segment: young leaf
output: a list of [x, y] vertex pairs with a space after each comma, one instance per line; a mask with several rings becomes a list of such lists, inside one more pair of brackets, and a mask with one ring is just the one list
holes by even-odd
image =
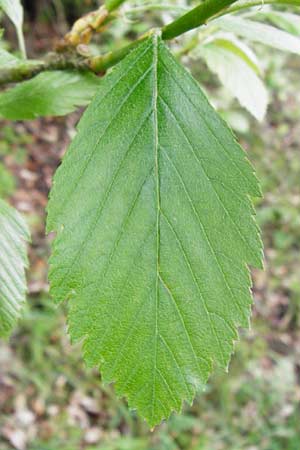
[[26, 285], [24, 268], [27, 267], [27, 261], [25, 241], [30, 239], [29, 231], [25, 222], [16, 210], [15, 210], [0, 199], [0, 337], [7, 337], [18, 319], [25, 299]]
[[130, 406], [137, 409], [152, 427], [173, 410], [180, 411], [183, 399], [192, 402], [196, 391], [207, 381], [214, 362], [227, 369], [238, 326], [248, 326], [251, 302], [249, 273], [246, 264], [261, 265], [262, 248], [250, 198], [261, 194], [252, 168], [228, 128], [208, 103], [195, 80], [177, 63], [159, 37], [154, 35], [134, 49], [101, 83], [99, 91], [81, 120], [77, 134], [55, 176], [48, 211], [48, 231], [56, 231], [50, 270], [51, 292], [56, 301], [70, 299], [69, 331], [74, 341], [82, 339], [85, 359], [89, 365], [100, 365], [103, 381], [114, 381], [118, 395], [126, 395]]
[[217, 74], [220, 80], [233, 96], [237, 98], [241, 105], [247, 109], [257, 120], [262, 120], [266, 112], [268, 101], [268, 97], [266, 89], [262, 81], [257, 74], [259, 70], [257, 63], [255, 64], [253, 59], [249, 56], [251, 53], [250, 49], [245, 50], [245, 45], [237, 40], [228, 37], [217, 38], [198, 48], [196, 55], [204, 58], [211, 71]]
[[293, 35], [269, 25], [235, 16], [219, 18], [213, 22], [226, 31], [232, 32], [238, 35], [246, 38], [252, 41], [258, 42], [262, 44], [276, 48], [280, 50], [297, 54], [300, 55], [300, 39]]
[[26, 56], [26, 53], [23, 33], [22, 29], [23, 25], [23, 8], [21, 4], [20, 0], [0, 0], [0, 8], [6, 13], [13, 23], [16, 29], [19, 41], [20, 49], [24, 57]]
[[21, 83], [13, 88], [1, 93], [0, 94], [0, 116], [12, 120], [21, 120], [32, 119], [42, 116], [60, 116], [65, 115], [73, 111], [80, 106], [84, 106], [89, 103], [99, 85], [99, 80], [94, 74], [81, 72], [69, 71], [53, 71], [51, 72], [43, 72], [32, 79]]

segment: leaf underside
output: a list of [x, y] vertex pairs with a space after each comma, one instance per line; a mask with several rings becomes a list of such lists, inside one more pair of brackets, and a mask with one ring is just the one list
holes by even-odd
[[199, 53], [205, 60], [211, 71], [217, 74], [220, 80], [233, 96], [237, 98], [242, 106], [246, 108], [257, 120], [262, 121], [265, 115], [268, 103], [268, 98], [267, 91], [262, 81], [254, 70], [253, 64], [251, 67], [251, 60], [247, 61], [247, 55], [242, 53], [242, 49], [236, 43], [229, 40], [217, 39], [208, 44], [200, 47]]
[[300, 39], [297, 37], [289, 33], [272, 26], [237, 16], [231, 15], [233, 16], [227, 16], [216, 20], [215, 23], [223, 30], [235, 33], [240, 36], [250, 40], [256, 42], [284, 51], [300, 55]]
[[26, 290], [25, 271], [27, 264], [26, 248], [25, 241], [29, 239], [29, 232], [23, 219], [14, 209], [7, 205], [4, 201], [0, 200], [0, 337], [7, 337], [10, 333], [20, 315], [21, 310], [24, 303]]
[[180, 411], [183, 399], [192, 402], [196, 392], [206, 383], [214, 362], [227, 369], [238, 326], [248, 327], [251, 302], [250, 279], [246, 264], [261, 266], [262, 249], [258, 229], [253, 217], [253, 209], [249, 196], [260, 196], [260, 191], [253, 170], [228, 128], [208, 103], [195, 80], [176, 62], [159, 37], [153, 36], [141, 44], [101, 81], [98, 93], [81, 120], [77, 134], [56, 174], [48, 208], [48, 231], [56, 231], [50, 270], [51, 292], [57, 302], [68, 298], [70, 302], [69, 331], [73, 341], [82, 340], [85, 359], [90, 366], [99, 364], [104, 382], [115, 381], [116, 392], [127, 397], [130, 407], [136, 408], [152, 427], [168, 416], [172, 410]]

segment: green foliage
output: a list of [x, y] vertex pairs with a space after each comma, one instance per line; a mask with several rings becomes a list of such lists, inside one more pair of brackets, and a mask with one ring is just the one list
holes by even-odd
[[0, 197], [4, 197], [8, 196], [12, 194], [15, 188], [15, 180], [13, 176], [6, 168], [3, 163], [0, 162]]
[[18, 37], [20, 48], [23, 56], [27, 56], [26, 55], [24, 40], [22, 28], [23, 26], [23, 9], [20, 0], [0, 0], [0, 8], [6, 13], [13, 23], [16, 29]]
[[[300, 16], [269, 9], [261, 11], [254, 10], [238, 15], [230, 15], [212, 20], [206, 27], [201, 29], [197, 37], [193, 36], [190, 43], [186, 44], [187, 53], [194, 59], [204, 59], [211, 72], [216, 74], [229, 93], [239, 101], [240, 105], [247, 109], [257, 120], [262, 121], [265, 116], [269, 99], [267, 91], [263, 81], [263, 72], [260, 67], [265, 65], [265, 60], [262, 64], [260, 59], [256, 57], [256, 43], [278, 49], [290, 53], [300, 54]], [[245, 38], [250, 43], [254, 42], [254, 49], [245, 44]], [[262, 20], [275, 24], [278, 28], [261, 22]], [[229, 116], [230, 112], [226, 110], [226, 115]]]
[[257, 120], [262, 120], [266, 112], [268, 101], [268, 95], [265, 86], [259, 76], [260, 70], [257, 60], [251, 50], [240, 41], [232, 36], [219, 36], [197, 49], [196, 55], [204, 58], [211, 71], [217, 74], [224, 85], [239, 101]]
[[11, 54], [2, 48], [0, 46], [0, 61], [1, 67], [9, 66], [13, 65], [17, 64], [19, 60]]
[[300, 36], [300, 16], [292, 13], [273, 10], [265, 11], [265, 12], [261, 11], [254, 16], [257, 18], [262, 19], [266, 19], [278, 27], [283, 29], [289, 33]]
[[180, 411], [183, 399], [192, 402], [196, 391], [207, 381], [214, 362], [227, 369], [238, 326], [248, 327], [251, 299], [247, 264], [261, 267], [262, 248], [257, 226], [254, 220], [250, 196], [260, 196], [260, 191], [253, 170], [228, 128], [208, 103], [196, 82], [175, 60], [157, 36], [153, 35], [130, 54], [101, 83], [97, 94], [80, 122], [78, 133], [56, 175], [49, 204], [48, 229], [57, 233], [52, 255], [50, 277], [52, 294], [57, 301], [70, 299], [69, 329], [73, 342], [83, 338], [85, 359], [89, 365], [100, 366], [103, 379], [107, 382], [115, 381], [118, 394], [127, 396], [130, 406], [139, 410], [152, 427], [173, 410]]
[[238, 35], [248, 39], [251, 41], [258, 42], [264, 45], [267, 45], [280, 50], [300, 55], [300, 39], [297, 37], [289, 33], [269, 25], [244, 18], [236, 16], [229, 16], [222, 18], [215, 21], [216, 24], [226, 31], [232, 32]]
[[7, 205], [4, 201], [0, 200], [0, 337], [7, 337], [19, 317], [25, 298], [26, 287], [24, 270], [27, 265], [26, 249], [24, 241], [29, 240], [29, 231], [23, 219], [14, 209]]
[[99, 80], [94, 74], [90, 73], [71, 71], [54, 71], [50, 72], [43, 72], [32, 79], [19, 84], [12, 88], [0, 94], [0, 116], [13, 120], [20, 120], [33, 119], [40, 116], [58, 116], [67, 114], [73, 111], [80, 106], [83, 106], [89, 103], [99, 85]]
[[0, 9], [1, 9], [6, 13], [13, 23], [14, 24], [16, 28], [21, 27], [22, 27], [23, 23], [23, 9], [20, 0], [0, 0]]
[[[81, 46], [65, 49], [59, 58], [50, 55], [43, 61], [23, 61], [0, 49], [1, 84], [28, 78], [45, 68], [85, 67], [100, 72], [115, 64], [135, 47], [133, 52], [102, 81], [90, 73], [71, 71], [47, 71], [0, 94], [0, 116], [13, 120], [33, 119], [40, 116], [63, 115], [89, 103], [95, 92], [99, 91], [80, 123], [78, 134], [56, 176], [49, 207], [48, 229], [57, 233], [51, 264], [51, 292], [57, 301], [70, 300], [69, 329], [73, 341], [82, 341], [85, 358], [89, 366], [100, 366], [104, 382], [115, 382], [117, 394], [126, 396], [131, 407], [136, 409], [154, 426], [173, 411], [181, 410], [183, 401], [192, 402], [196, 393], [206, 382], [215, 364], [227, 369], [239, 326], [248, 327], [251, 303], [249, 265], [261, 267], [262, 246], [250, 198], [261, 194], [252, 168], [230, 131], [208, 103], [197, 84], [173, 58], [155, 31], [145, 37], [121, 48], [114, 44], [111, 52], [100, 54]], [[162, 39], [170, 38], [209, 22], [192, 40], [195, 46], [187, 44], [182, 54], [188, 54], [193, 47], [195, 57], [203, 58], [231, 94], [260, 121], [265, 116], [268, 100], [258, 61], [251, 49], [234, 35], [299, 55], [300, 43], [297, 18], [278, 11], [213, 19], [229, 11], [223, 9], [232, 4], [236, 7], [244, 2], [207, 0], [161, 29]], [[16, 212], [0, 201], [0, 230], [4, 236], [0, 244], [4, 251], [0, 258], [0, 334], [7, 335], [19, 314], [25, 291], [24, 271], [26, 260], [24, 240], [29, 238], [27, 230]], [[22, 33], [23, 11], [19, 0], [0, 0], [0, 5], [15, 24], [23, 57], [26, 50]], [[93, 26], [84, 27], [86, 19], [77, 23], [73, 30], [81, 43], [85, 43]], [[289, 249], [294, 241], [280, 229], [273, 237], [279, 249]], [[108, 0], [105, 5], [111, 13], [123, 0]], [[17, 277], [17, 283], [8, 284], [13, 274]], [[261, 18], [280, 28], [261, 23]], [[124, 448], [135, 445], [129, 439]], [[11, 231], [20, 233], [13, 240]], [[88, 17], [103, 13], [102, 9]], [[115, 17], [109, 16], [106, 25]], [[151, 5], [163, 9], [164, 5]]]

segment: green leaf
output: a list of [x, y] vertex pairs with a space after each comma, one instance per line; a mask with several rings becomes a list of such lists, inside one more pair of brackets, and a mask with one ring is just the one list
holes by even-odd
[[101, 83], [98, 93], [80, 121], [78, 132], [55, 176], [49, 204], [47, 229], [57, 233], [53, 249], [50, 274], [51, 292], [57, 302], [68, 298], [70, 303], [69, 330], [73, 341], [83, 340], [84, 357], [90, 366], [100, 366], [104, 382], [114, 381], [117, 394], [127, 396], [130, 407], [136, 408], [152, 427], [168, 416], [172, 410], [180, 411], [183, 399], [192, 402], [196, 392], [205, 384], [215, 362], [227, 369], [238, 326], [248, 327], [251, 302], [249, 273], [246, 264], [261, 266], [262, 249], [253, 209], [249, 196], [260, 196], [260, 190], [253, 170], [231, 132], [209, 104], [194, 79], [176, 61], [158, 37], [153, 35], [125, 58]]
[[211, 71], [217, 74], [220, 80], [232, 95], [237, 98], [241, 105], [247, 109], [257, 120], [262, 120], [266, 112], [268, 101], [268, 95], [265, 87], [262, 81], [258, 76], [259, 69], [258, 64], [252, 54], [251, 50], [238, 40], [231, 37], [217, 37], [215, 39], [197, 49], [196, 55], [203, 57]]
[[267, 19], [275, 25], [294, 35], [300, 36], [300, 16], [296, 14], [285, 12], [272, 10], [266, 11], [256, 13], [254, 17], [261, 19]]
[[20, 0], [0, 0], [0, 9], [2, 9], [8, 16], [16, 27], [22, 27], [23, 21], [23, 8], [21, 4]]
[[0, 160], [0, 197], [5, 197], [10, 195], [14, 192], [15, 186], [15, 178]]
[[65, 115], [73, 111], [80, 106], [84, 106], [89, 103], [99, 85], [99, 79], [94, 74], [90, 73], [70, 71], [53, 71], [51, 72], [43, 72], [32, 79], [21, 83], [13, 88], [1, 93], [0, 94], [0, 116], [12, 120], [21, 120], [32, 119], [42, 116], [60, 116]]
[[0, 62], [1, 68], [9, 66], [18, 64], [20, 60], [19, 60], [14, 56], [2, 48], [0, 46]]
[[235, 16], [228, 16], [215, 20], [213, 23], [217, 25], [224, 30], [231, 32], [255, 42], [258, 42], [262, 44], [276, 48], [280, 50], [297, 54], [300, 55], [300, 39], [293, 35], [269, 25]]
[[0, 8], [6, 13], [13, 23], [16, 29], [19, 41], [20, 49], [24, 57], [26, 56], [26, 52], [25, 48], [23, 32], [22, 30], [23, 24], [23, 8], [21, 4], [20, 0], [0, 0]]
[[218, 34], [211, 40], [217, 45], [229, 51], [237, 56], [243, 60], [256, 74], [260, 75], [262, 72], [259, 62], [254, 52], [243, 42], [230, 33], [226, 33], [222, 34]]
[[25, 222], [17, 211], [0, 199], [0, 337], [7, 337], [16, 323], [20, 315], [25, 299], [26, 286], [25, 273], [25, 267], [27, 267], [27, 261], [25, 241], [30, 239], [29, 231]]

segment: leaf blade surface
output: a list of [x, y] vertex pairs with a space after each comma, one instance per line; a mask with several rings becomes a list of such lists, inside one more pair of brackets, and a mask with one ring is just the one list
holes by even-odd
[[258, 75], [258, 67], [255, 72], [255, 66], [247, 61], [247, 54], [236, 39], [232, 40], [228, 37], [220, 39], [215, 39], [197, 49], [196, 55], [199, 55], [203, 57], [211, 71], [217, 74], [220, 80], [232, 95], [237, 98], [241, 105], [247, 109], [257, 120], [262, 121], [266, 113], [268, 102], [268, 95], [262, 80]]
[[29, 80], [23, 82], [10, 89], [0, 93], [0, 117], [6, 118], [12, 120], [27, 120], [34, 119], [41, 116], [62, 116], [70, 113], [79, 107], [88, 104], [95, 93], [99, 84], [99, 80], [94, 74], [74, 71], [46, 71]]
[[47, 229], [57, 232], [52, 254], [50, 276], [52, 296], [58, 301], [70, 298], [69, 330], [73, 340], [82, 339], [85, 358], [89, 365], [99, 365], [105, 382], [115, 381], [118, 394], [127, 396], [130, 406], [139, 410], [152, 427], [173, 410], [179, 411], [183, 400], [192, 401], [196, 391], [207, 381], [214, 361], [227, 368], [237, 334], [236, 325], [248, 326], [251, 299], [249, 274], [245, 264], [261, 265], [261, 244], [249, 196], [261, 195], [252, 169], [230, 131], [210, 106], [197, 84], [175, 60], [157, 36], [153, 36], [130, 54], [101, 82], [99, 91], [80, 122], [77, 135], [56, 174], [50, 199]]
[[13, 23], [16, 29], [19, 41], [20, 49], [24, 57], [26, 57], [26, 52], [25, 48], [24, 37], [22, 29], [23, 25], [23, 8], [20, 0], [0, 0], [0, 7], [8, 16]]
[[300, 38], [294, 35], [267, 24], [247, 19], [237, 16], [223, 17], [214, 21], [223, 30], [235, 33], [239, 36], [243, 37], [252, 41], [284, 51], [300, 55]]
[[21, 310], [25, 300], [26, 285], [25, 274], [25, 269], [27, 266], [26, 248], [25, 243], [30, 238], [27, 226], [22, 218], [15, 210], [0, 199], [0, 293], [0, 337], [8, 337], [8, 336], [20, 315]]

